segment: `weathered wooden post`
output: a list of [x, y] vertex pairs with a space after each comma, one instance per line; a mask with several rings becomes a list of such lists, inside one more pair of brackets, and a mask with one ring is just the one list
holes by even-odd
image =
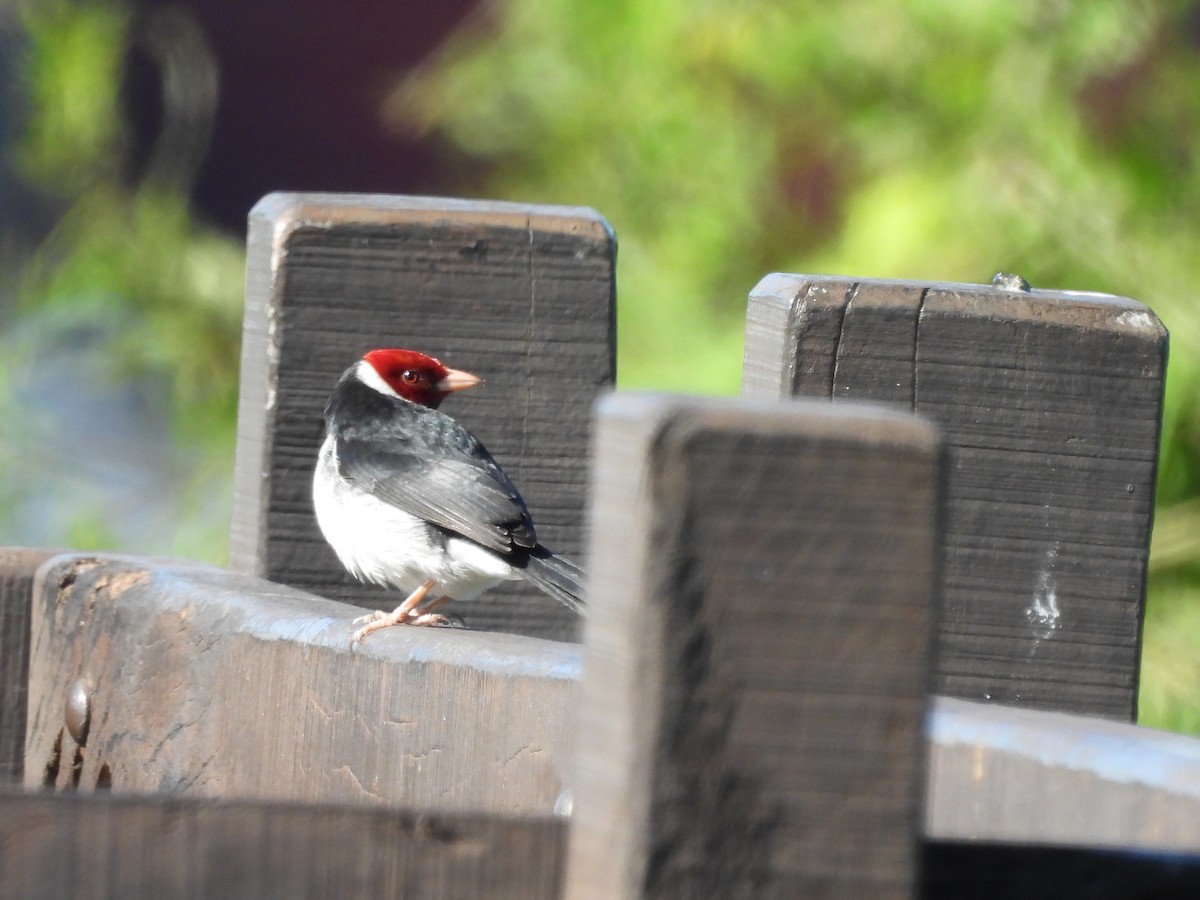
[[639, 897], [915, 897], [925, 705], [934, 610], [940, 448], [933, 428], [909, 415], [868, 407], [838, 409], [817, 403], [703, 402], [616, 394], [600, 406], [592, 487], [592, 601], [587, 630], [575, 803], [566, 895], [569, 899]]
[[[544, 544], [577, 558], [582, 550], [587, 436], [590, 406], [598, 392], [615, 379], [614, 238], [604, 219], [589, 209], [413, 197], [275, 193], [263, 199], [250, 214], [231, 565], [234, 569], [359, 605], [390, 609], [396, 595], [351, 581], [321, 538], [311, 510], [311, 477], [321, 437], [323, 407], [339, 374], [368, 349], [389, 345], [419, 349], [486, 378], [486, 386], [453, 398], [444, 407], [482, 439], [524, 493]], [[455, 607], [473, 628], [556, 638], [576, 638], [581, 624], [574, 614], [525, 585], [498, 586], [480, 600]]]
[[935, 688], [939, 693], [1126, 719], [1135, 715], [1145, 575], [1152, 514], [1167, 342], [1166, 331], [1150, 310], [1132, 299], [1096, 294], [1011, 288], [777, 274], [764, 278], [749, 296], [743, 391], [751, 396], [886, 400], [927, 416], [942, 428], [949, 446], [943, 602]]

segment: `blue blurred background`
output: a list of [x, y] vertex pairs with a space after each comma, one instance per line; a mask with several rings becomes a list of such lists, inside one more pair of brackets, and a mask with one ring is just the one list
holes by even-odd
[[1200, 260], [1200, 3], [904, 0], [896, 2], [649, 0], [587, 4], [558, 0], [398, 2], [391, 0], [191, 0], [12, 0], [0, 4], [0, 528], [3, 543], [172, 553], [223, 563], [229, 518], [246, 212], [271, 190], [367, 191], [488, 197], [596, 207], [619, 234], [619, 384], [726, 395], [738, 391], [746, 292], [767, 271], [987, 282], [995, 271], [1018, 271], [1037, 287], [1116, 292], [1147, 302], [1172, 330], [1172, 349], [1143, 666], [1142, 723], [1200, 734], [1200, 418], [1196, 290]]

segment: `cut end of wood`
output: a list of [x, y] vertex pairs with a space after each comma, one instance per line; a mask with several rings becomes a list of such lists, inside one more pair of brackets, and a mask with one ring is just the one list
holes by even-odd
[[615, 243], [615, 234], [606, 219], [592, 208], [520, 203], [507, 201], [478, 201], [455, 198], [408, 195], [301, 192], [274, 192], [263, 197], [250, 211], [250, 220], [273, 222], [279, 245], [283, 245], [291, 232], [302, 228], [325, 229], [343, 224], [441, 224], [528, 227], [547, 232], [606, 239]]

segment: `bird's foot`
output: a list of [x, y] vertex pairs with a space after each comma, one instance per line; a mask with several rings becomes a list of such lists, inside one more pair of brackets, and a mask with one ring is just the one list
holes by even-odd
[[355, 619], [352, 624], [366, 623], [353, 634], [351, 641], [351, 646], [359, 643], [374, 631], [400, 624], [426, 627], [435, 626], [454, 625], [456, 617], [452, 618], [434, 611], [439, 607], [451, 600], [449, 596], [441, 596], [425, 604], [426, 597], [435, 584], [434, 579], [428, 579], [390, 613], [376, 610]]

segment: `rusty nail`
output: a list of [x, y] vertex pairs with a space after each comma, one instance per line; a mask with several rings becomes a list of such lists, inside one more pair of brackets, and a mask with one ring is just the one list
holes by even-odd
[[72, 685], [68, 694], [65, 710], [65, 721], [67, 729], [71, 736], [79, 746], [85, 746], [90, 723], [91, 705], [91, 694], [90, 687], [86, 679], [80, 677]]

